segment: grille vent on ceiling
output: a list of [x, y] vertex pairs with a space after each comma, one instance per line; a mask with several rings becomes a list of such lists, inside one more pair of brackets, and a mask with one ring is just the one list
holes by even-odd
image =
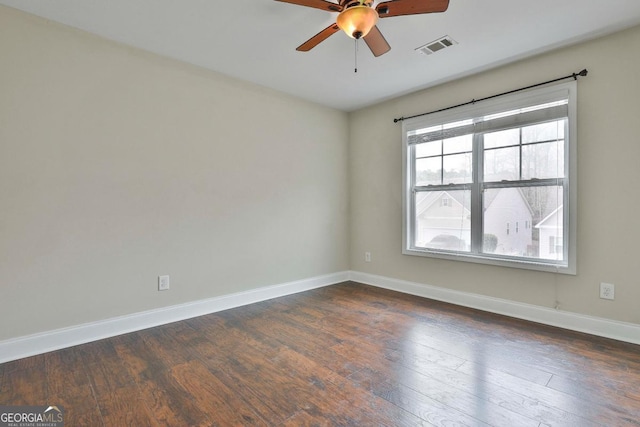
[[417, 48], [415, 50], [422, 54], [430, 55], [441, 50], [452, 46], [458, 43], [449, 36], [445, 36], [438, 39]]

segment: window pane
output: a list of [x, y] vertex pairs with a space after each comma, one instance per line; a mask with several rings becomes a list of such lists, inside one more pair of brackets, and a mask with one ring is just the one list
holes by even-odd
[[[562, 242], [564, 225], [562, 204], [563, 200], [563, 186], [538, 186], [533, 187], [490, 189], [484, 190], [483, 205], [483, 230], [484, 234], [483, 245], [483, 252], [504, 255], [542, 259], [563, 260]], [[554, 241], [553, 246], [548, 242]]]
[[468, 252], [470, 247], [470, 202], [471, 192], [463, 190], [457, 191], [442, 191], [422, 192], [416, 193], [415, 220], [415, 247], [427, 248], [450, 251], [463, 251]]
[[417, 144], [415, 146], [416, 154], [416, 158], [432, 156], [438, 156], [442, 154], [441, 149], [442, 151], [442, 141], [430, 141], [432, 142]]
[[495, 149], [484, 151], [484, 181], [489, 182], [505, 180], [519, 180], [519, 147], [511, 147], [509, 148]]
[[466, 153], [464, 154], [460, 154], [443, 156], [444, 172], [443, 183], [448, 184], [469, 183], [472, 179], [472, 153]]
[[565, 120], [562, 120], [539, 124], [522, 128], [522, 140], [523, 144], [535, 142], [550, 141], [560, 139], [564, 139]]
[[432, 158], [418, 159], [415, 161], [416, 167], [416, 186], [437, 185], [442, 184], [441, 171], [441, 157], [436, 157]]
[[488, 133], [484, 135], [484, 149], [491, 148], [502, 147], [514, 145], [518, 145], [520, 142], [520, 128], [515, 128], [497, 132]]
[[522, 179], [529, 179], [536, 178], [540, 179], [551, 178], [559, 178], [564, 177], [564, 141], [555, 141], [555, 142], [535, 144], [523, 146], [522, 151]]
[[472, 152], [472, 147], [473, 135], [463, 135], [461, 136], [447, 139], [443, 141], [443, 154], [447, 154], [467, 152]]

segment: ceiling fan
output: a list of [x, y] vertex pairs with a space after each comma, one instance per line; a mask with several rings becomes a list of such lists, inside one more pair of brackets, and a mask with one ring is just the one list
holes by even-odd
[[386, 53], [390, 50], [390, 46], [376, 25], [378, 18], [384, 18], [397, 16], [443, 12], [447, 10], [450, 0], [400, 0], [382, 1], [373, 7], [374, 0], [339, 0], [339, 4], [324, 0], [275, 0], [279, 1], [339, 13], [335, 23], [326, 28], [299, 46], [296, 50], [307, 52], [341, 29], [349, 36], [355, 39], [363, 38], [373, 54], [377, 57]]

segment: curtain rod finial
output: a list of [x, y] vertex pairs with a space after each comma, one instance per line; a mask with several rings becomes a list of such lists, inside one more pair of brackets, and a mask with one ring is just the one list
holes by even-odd
[[584, 77], [587, 76], [588, 72], [587, 69], [583, 69], [578, 73], [573, 73], [572, 78], [573, 76], [574, 80], [577, 80], [578, 76]]

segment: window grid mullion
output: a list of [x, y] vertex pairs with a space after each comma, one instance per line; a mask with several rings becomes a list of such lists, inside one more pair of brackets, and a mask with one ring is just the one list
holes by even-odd
[[522, 127], [520, 128], [519, 129], [519, 175], [519, 180], [522, 180], [522, 176], [523, 176], [522, 172], [523, 158], [523, 152], [522, 135], [522, 131], [523, 131]]
[[504, 181], [483, 183], [482, 185], [483, 189], [510, 188], [515, 187], [537, 187], [563, 185], [565, 180], [564, 178], [550, 178], [548, 179], [535, 179], [515, 181]]
[[416, 209], [416, 181], [417, 177], [416, 166], [416, 146], [409, 146], [408, 149], [409, 158], [411, 159], [409, 163], [410, 182], [411, 190], [409, 195], [410, 199], [410, 215], [409, 219], [410, 223], [410, 228], [408, 236], [406, 236], [411, 247], [415, 247], [415, 231], [417, 226]]
[[440, 160], [441, 166], [440, 170], [441, 174], [440, 179], [440, 184], [444, 184], [444, 141], [440, 141]]
[[473, 166], [472, 177], [471, 206], [471, 254], [478, 254], [482, 252], [483, 238], [483, 222], [482, 207], [483, 197], [482, 185], [484, 169], [483, 160], [483, 134], [474, 134], [473, 138], [472, 153], [472, 162]]

